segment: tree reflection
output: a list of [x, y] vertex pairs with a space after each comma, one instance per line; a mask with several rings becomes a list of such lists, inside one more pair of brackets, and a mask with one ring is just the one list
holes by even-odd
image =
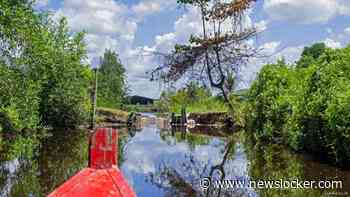
[[[14, 160], [11, 165], [12, 170], [0, 164], [0, 192], [6, 191], [8, 190], [9, 196], [44, 196], [52, 191], [80, 170], [88, 166], [88, 151], [89, 133], [85, 130], [78, 130], [76, 131], [59, 131], [55, 132], [57, 135], [52, 136], [43, 141], [37, 156], [29, 160]], [[118, 129], [119, 133], [119, 147], [118, 162], [120, 166], [124, 161], [125, 153], [129, 142], [136, 133], [136, 130]], [[15, 167], [16, 171], [10, 173]], [[4, 193], [0, 193], [1, 197]]]
[[[285, 148], [279, 145], [264, 145], [259, 141], [258, 141], [251, 135], [246, 135], [245, 148], [247, 156], [250, 162], [249, 169], [249, 175], [254, 180], [295, 180], [297, 179], [301, 181], [306, 180], [337, 180], [335, 171], [324, 175], [320, 169], [321, 164], [318, 163], [319, 168], [311, 169], [308, 167], [310, 162], [303, 159], [303, 156], [291, 152]], [[293, 196], [297, 197], [302, 196], [313, 196], [317, 197], [325, 195], [331, 191], [346, 192], [343, 190], [334, 190], [306, 189], [261, 189], [259, 192], [261, 196]], [[307, 175], [315, 171], [311, 177]], [[321, 167], [325, 169], [325, 166]]]
[[122, 166], [126, 159], [125, 156], [126, 156], [125, 153], [127, 152], [128, 146], [129, 143], [136, 134], [136, 133], [140, 131], [140, 130], [135, 127], [131, 127], [133, 126], [126, 128], [120, 128], [118, 134], [118, 156], [117, 154], [118, 162], [118, 166]]
[[[9, 196], [43, 196], [47, 194], [70, 177], [87, 165], [88, 137], [88, 131], [60, 131], [58, 132], [52, 132], [57, 134], [46, 139], [42, 144], [39, 151], [39, 154], [30, 160], [19, 160], [18, 168], [15, 172], [6, 174], [0, 173], [5, 176], [9, 187]], [[6, 187], [6, 185], [1, 184], [0, 187]]]
[[[152, 173], [147, 176], [149, 182], [166, 192], [166, 196], [240, 196], [247, 193], [247, 191], [224, 191], [212, 188], [205, 190], [199, 187], [201, 179], [208, 177], [213, 180], [223, 179], [227, 178], [227, 174], [234, 175], [234, 171], [232, 163], [236, 152], [235, 148], [237, 143], [235, 138], [230, 138], [228, 141], [221, 144], [217, 147], [218, 149], [219, 155], [210, 155], [217, 158], [211, 158], [204, 162], [195, 155], [195, 151], [199, 146], [204, 144], [209, 146], [211, 138], [204, 138], [207, 140], [203, 140], [203, 136], [196, 134], [185, 132], [183, 130], [179, 132], [172, 132], [177, 140], [176, 136], [181, 137], [182, 141], [193, 145], [190, 145], [190, 152], [184, 155], [184, 159], [178, 159], [175, 165], [170, 161], [164, 161], [159, 162], [156, 172]], [[163, 138], [166, 139], [171, 139], [169, 132], [166, 134], [162, 132]], [[184, 141], [184, 133], [186, 137]], [[168, 137], [164, 137], [168, 134]]]
[[194, 196], [196, 195], [196, 191], [194, 187], [193, 186], [193, 182], [183, 177], [183, 170], [181, 173], [176, 170], [172, 168], [167, 166], [166, 162], [162, 162], [158, 167], [155, 174], [150, 174], [147, 181], [151, 182], [151, 183], [159, 188], [163, 189], [165, 192], [165, 196]]
[[43, 144], [41, 148], [40, 153], [38, 160], [39, 161], [40, 183], [42, 187], [42, 192], [47, 194], [52, 191], [58, 186], [68, 179], [80, 170], [88, 165], [88, 149], [89, 135], [87, 131], [83, 130], [76, 131], [66, 131], [54, 132], [58, 134], [51, 137], [46, 140]]
[[[222, 181], [226, 179], [225, 165], [230, 155], [232, 159], [233, 154], [235, 151], [235, 142], [236, 141], [232, 140], [228, 143], [227, 142], [225, 149], [223, 157], [221, 163], [218, 164], [211, 167], [208, 178], [211, 180], [218, 179]], [[222, 192], [222, 190], [221, 188], [217, 189], [212, 188], [214, 187], [209, 187], [206, 192], [206, 196], [221, 196]], [[218, 177], [215, 176], [216, 173]]]
[[[171, 131], [170, 136], [168, 131], [161, 131], [160, 134], [161, 139], [166, 142], [170, 145], [173, 143], [177, 143], [183, 142], [188, 144], [190, 149], [193, 151], [194, 150], [196, 146], [203, 145], [208, 145], [210, 141], [210, 137], [205, 135], [201, 135], [191, 132], [187, 127], [183, 126], [179, 126], [177, 127], [173, 126], [172, 128], [171, 126]], [[175, 142], [174, 141], [175, 138]]]

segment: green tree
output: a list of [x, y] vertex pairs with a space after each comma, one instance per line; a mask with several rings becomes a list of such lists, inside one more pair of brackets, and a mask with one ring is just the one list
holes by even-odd
[[259, 138], [269, 142], [280, 142], [288, 145], [296, 150], [304, 150], [321, 156], [337, 164], [345, 166], [350, 163], [350, 150], [349, 146], [350, 142], [350, 90], [350, 45], [346, 48], [342, 49], [332, 49], [326, 48], [322, 53], [317, 50], [311, 50], [316, 52], [305, 52], [306, 57], [315, 58], [304, 66], [305, 61], [300, 61], [295, 65], [290, 67], [280, 62], [276, 64], [268, 65], [264, 66], [250, 90], [251, 109], [249, 118], [251, 128], [257, 133]]
[[316, 43], [309, 47], [304, 47], [304, 49], [301, 55], [301, 57], [299, 61], [297, 62], [296, 66], [299, 68], [303, 68], [307, 67], [324, 53], [326, 49], [326, 45], [323, 43]]
[[183, 88], [175, 92], [170, 90], [162, 92], [161, 95], [160, 100], [155, 103], [158, 108], [163, 112], [171, 112], [180, 113], [182, 108], [185, 107], [187, 112], [222, 112], [227, 111], [227, 107], [224, 102], [223, 99], [218, 96], [212, 96], [211, 90], [207, 87], [202, 87], [196, 82], [192, 81]]
[[87, 116], [89, 108], [89, 89], [91, 77], [91, 68], [83, 63], [86, 56], [85, 44], [83, 41], [84, 33], [73, 34], [69, 31], [66, 19], [62, 19], [57, 22], [46, 13], [36, 12], [32, 6], [34, 1], [18, 0], [12, 1], [0, 1], [0, 8], [0, 118], [0, 151], [7, 149], [12, 153], [8, 158], [21, 154], [23, 150], [32, 145], [37, 144], [35, 140], [43, 134], [37, 128], [44, 127], [56, 127], [73, 128], [81, 124]]
[[62, 18], [58, 23], [51, 27], [49, 33], [52, 45], [48, 52], [48, 57], [41, 60], [43, 64], [33, 68], [33, 72], [37, 73], [37, 69], [42, 70], [42, 75], [39, 75], [37, 79], [41, 82], [42, 90], [40, 94], [41, 101], [40, 106], [40, 112], [42, 116], [43, 123], [57, 128], [68, 127], [75, 127], [83, 123], [87, 117], [89, 109], [89, 89], [91, 77], [91, 71], [88, 65], [81, 64], [86, 57], [85, 45], [83, 41], [84, 37], [84, 33], [78, 33], [73, 38], [69, 32], [66, 19]]
[[82, 123], [86, 116], [89, 104], [88, 90], [90, 77], [89, 67], [81, 63], [84, 59], [86, 55], [85, 46], [83, 39], [84, 33], [79, 33], [72, 35], [69, 31], [66, 19], [62, 19], [58, 22], [53, 21], [46, 13], [37, 13], [32, 7], [32, 1], [6, 1], [1, 3], [1, 15], [0, 22], [1, 30], [0, 37], [3, 42], [1, 42], [1, 59], [7, 63], [7, 67], [14, 70], [18, 70], [19, 74], [23, 80], [22, 83], [27, 85], [32, 82], [36, 87], [37, 94], [32, 93], [30, 97], [20, 98], [18, 99], [35, 100], [39, 100], [39, 114], [42, 125], [53, 127], [74, 127]]
[[98, 84], [98, 106], [104, 107], [117, 108], [121, 107], [124, 101], [127, 92], [127, 88], [125, 76], [125, 69], [120, 60], [116, 52], [110, 50], [106, 50], [103, 57], [101, 57], [101, 64], [99, 69]]

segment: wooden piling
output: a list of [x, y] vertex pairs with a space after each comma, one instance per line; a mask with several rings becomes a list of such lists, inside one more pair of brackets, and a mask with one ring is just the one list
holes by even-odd
[[98, 81], [98, 72], [97, 68], [95, 68], [93, 69], [94, 73], [94, 87], [92, 99], [91, 117], [90, 124], [90, 129], [94, 129], [95, 128], [96, 116], [97, 101], [97, 97]]
[[181, 111], [181, 125], [183, 126], [187, 124], [187, 121], [186, 108], [185, 106], [182, 106]]
[[172, 125], [172, 126], [176, 124], [176, 117], [174, 112], [171, 113], [171, 118], [170, 125]]

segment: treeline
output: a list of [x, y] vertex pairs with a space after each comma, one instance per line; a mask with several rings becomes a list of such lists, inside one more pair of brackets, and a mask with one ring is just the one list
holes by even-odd
[[182, 108], [185, 107], [187, 112], [222, 112], [229, 111], [225, 103], [223, 98], [220, 96], [214, 96], [209, 88], [204, 87], [197, 83], [198, 82], [191, 82], [185, 87], [179, 90], [175, 91], [170, 90], [162, 92], [159, 100], [154, 103], [157, 109], [161, 112], [171, 112], [180, 113]]
[[344, 166], [350, 163], [350, 46], [343, 49], [332, 49], [328, 48], [323, 44], [319, 43], [305, 48], [299, 61], [291, 65], [287, 65], [282, 59], [275, 64], [265, 65], [260, 72], [256, 80], [251, 87], [249, 91], [249, 100], [248, 104], [245, 116], [248, 127], [255, 133], [258, 138], [270, 143], [281, 143], [286, 144], [295, 150], [305, 150], [331, 160], [335, 163]]
[[32, 1], [13, 0], [13, 1], [1, 1], [0, 36], [1, 43], [0, 54], [0, 132], [1, 136], [0, 147], [4, 149], [10, 149], [14, 151], [14, 155], [26, 150], [26, 146], [37, 143], [36, 138], [41, 136], [39, 128], [45, 127], [56, 128], [73, 128], [83, 123], [87, 117], [90, 105], [90, 96], [89, 91], [91, 79], [91, 73], [89, 65], [83, 63], [86, 56], [85, 45], [83, 41], [84, 33], [70, 34], [67, 25], [67, 21], [63, 18], [57, 22], [44, 13], [37, 13], [32, 7]]
[[[13, 0], [11, 1], [1, 1], [0, 6], [0, 154], [0, 159], [4, 157], [8, 159], [31, 151], [39, 143], [39, 139], [46, 133], [40, 128], [73, 129], [85, 123], [88, 118], [91, 105], [91, 96], [93, 85], [93, 73], [91, 67], [87, 62], [86, 44], [84, 42], [84, 32], [72, 34], [69, 30], [66, 19], [54, 20], [46, 13], [34, 11], [32, 1]], [[117, 64], [117, 56], [114, 52], [108, 51], [102, 61], [100, 78], [102, 86], [99, 91], [105, 91], [110, 94], [98, 96], [106, 100], [110, 99], [112, 103], [120, 103], [118, 90], [125, 88], [124, 77], [121, 82], [110, 76], [124, 76], [124, 69], [116, 70], [109, 64]], [[5, 156], [4, 151], [11, 153]]]
[[120, 60], [116, 52], [110, 50], [106, 50], [104, 54], [100, 59], [100, 66], [98, 70], [98, 100], [97, 104], [99, 107], [116, 108], [120, 109], [123, 105], [127, 103], [127, 98], [128, 88], [125, 73], [125, 69]]

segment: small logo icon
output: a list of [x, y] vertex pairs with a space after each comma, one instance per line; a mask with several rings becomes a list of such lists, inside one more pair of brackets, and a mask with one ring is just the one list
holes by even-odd
[[209, 188], [211, 184], [211, 179], [209, 178], [204, 178], [202, 179], [201, 179], [200, 183], [200, 187], [204, 190], [210, 189]]

